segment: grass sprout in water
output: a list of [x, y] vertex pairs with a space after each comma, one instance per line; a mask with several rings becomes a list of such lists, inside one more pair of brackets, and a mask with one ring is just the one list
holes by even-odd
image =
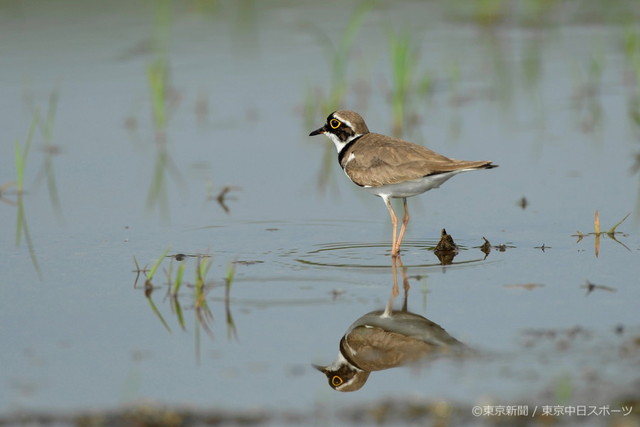
[[53, 144], [53, 130], [59, 99], [59, 95], [58, 91], [53, 91], [50, 95], [46, 114], [39, 122], [40, 128], [44, 141], [44, 154], [45, 152], [44, 162], [36, 180], [38, 182], [44, 179], [46, 183], [51, 202], [55, 212], [59, 219], [62, 220], [62, 210], [53, 163], [53, 156], [59, 153], [61, 149]]
[[595, 255], [598, 258], [600, 250], [600, 240], [602, 236], [605, 236], [616, 242], [628, 250], [630, 250], [627, 246], [616, 238], [616, 235], [626, 236], [627, 235], [616, 230], [630, 215], [630, 212], [614, 225], [606, 231], [601, 231], [600, 226], [600, 222], [598, 210], [596, 210], [594, 216], [594, 232], [590, 233], [582, 233], [581, 231], [577, 231], [572, 237], [577, 237], [577, 243], [583, 240], [584, 237], [593, 235], [595, 239], [594, 241]]
[[[304, 106], [304, 115], [307, 128], [312, 129], [319, 115], [323, 118], [329, 113], [342, 108], [347, 90], [347, 68], [352, 56], [352, 49], [356, 36], [363, 24], [366, 15], [373, 6], [373, 1], [362, 1], [353, 13], [344, 30], [340, 39], [329, 55], [331, 67], [330, 72], [331, 78], [330, 85], [331, 89], [327, 95], [321, 88], [308, 88]], [[317, 175], [318, 188], [325, 191], [328, 186], [328, 180], [333, 174], [327, 173], [333, 163], [333, 149], [329, 144], [325, 144], [320, 169]], [[331, 42], [324, 33], [320, 33], [318, 37], [320, 44], [327, 46], [332, 46]]]
[[601, 100], [602, 78], [605, 64], [603, 48], [598, 48], [592, 54], [586, 66], [576, 67], [575, 74], [576, 86], [574, 90], [574, 103], [578, 116], [578, 121], [580, 128], [583, 132], [588, 133], [601, 129], [604, 117]]
[[[63, 218], [53, 165], [52, 156], [60, 150], [53, 145], [53, 126], [57, 109], [58, 99], [58, 91], [53, 91], [50, 96], [46, 114], [43, 118], [38, 107], [32, 106], [32, 118], [24, 145], [19, 140], [15, 140], [15, 155], [14, 159], [16, 172], [16, 181], [3, 184], [0, 188], [0, 199], [6, 203], [17, 207], [16, 227], [15, 238], [16, 246], [20, 247], [24, 236], [32, 264], [39, 278], [42, 279], [42, 274], [28, 226], [24, 204], [25, 186], [25, 177], [29, 156], [37, 128], [41, 130], [44, 140], [44, 163], [36, 179], [36, 185], [41, 179], [46, 179], [49, 194], [53, 208], [58, 217]], [[12, 201], [3, 197], [3, 193], [15, 185], [16, 201]]]
[[[373, 5], [373, 1], [363, 1], [358, 6], [353, 13], [346, 26], [337, 44], [333, 49], [330, 55], [330, 60], [331, 66], [330, 70], [331, 80], [330, 84], [331, 88], [329, 94], [325, 96], [323, 92], [316, 93], [314, 97], [308, 97], [305, 107], [308, 125], [312, 126], [318, 110], [325, 116], [328, 110], [332, 111], [341, 108], [347, 91], [347, 68], [352, 56], [352, 52], [355, 39], [363, 24], [366, 15], [371, 9]], [[322, 35], [320, 42], [324, 45], [331, 46], [330, 40], [326, 40], [326, 36]]]
[[415, 121], [406, 113], [411, 105], [411, 101], [417, 97], [420, 98], [425, 96], [432, 90], [433, 80], [431, 74], [425, 72], [419, 81], [413, 81], [417, 78], [418, 54], [410, 34], [407, 32], [401, 34], [391, 33], [389, 39], [391, 62], [392, 68], [393, 84], [391, 94], [391, 101], [393, 121], [392, 128], [393, 135], [402, 136], [403, 130], [411, 125]]
[[177, 167], [172, 162], [168, 147], [169, 143], [167, 138], [166, 131], [171, 114], [178, 104], [178, 99], [170, 83], [170, 64], [168, 56], [168, 42], [171, 26], [171, 2], [167, 0], [156, 0], [155, 4], [154, 49], [154, 59], [146, 66], [146, 77], [149, 91], [151, 112], [155, 133], [155, 163], [152, 180], [147, 195], [146, 206], [147, 210], [158, 209], [164, 218], [169, 218], [169, 209], [167, 180], [167, 175], [171, 175], [179, 185], [184, 186]]
[[[42, 279], [42, 275], [33, 244], [29, 231], [23, 200], [24, 190], [24, 177], [27, 164], [28, 155], [32, 144], [34, 133], [40, 119], [37, 110], [33, 115], [31, 124], [24, 145], [21, 145], [19, 140], [16, 140], [15, 145], [16, 191], [17, 199], [15, 203], [17, 207], [16, 228], [16, 234], [15, 241], [18, 248], [21, 244], [23, 235], [26, 242], [31, 261], [40, 279]], [[6, 189], [11, 187], [14, 183], [8, 183], [2, 186]]]
[[[158, 306], [153, 299], [154, 291], [162, 286], [166, 286], [165, 301], [168, 300], [172, 316], [174, 316], [179, 326], [184, 332], [188, 332], [188, 324], [183, 302], [185, 289], [190, 290], [192, 302], [190, 306], [194, 313], [194, 321], [193, 325], [196, 357], [199, 363], [201, 351], [201, 333], [202, 329], [211, 339], [214, 339], [213, 327], [214, 315], [208, 297], [209, 292], [216, 287], [216, 283], [207, 278], [213, 264], [210, 255], [204, 254], [185, 255], [181, 253], [170, 255], [168, 247], [153, 264], [151, 268], [141, 267], [135, 256], [134, 259], [136, 278], [134, 282], [135, 289], [141, 275], [145, 276], [144, 287], [144, 294], [154, 315], [168, 332], [173, 332], [170, 323], [170, 319], [163, 314], [162, 306]], [[237, 339], [237, 332], [230, 305], [231, 301], [230, 293], [235, 277], [236, 268], [235, 263], [230, 263], [224, 278], [224, 307], [228, 339]], [[166, 284], [154, 285], [160, 267], [167, 264], [169, 258], [168, 265], [164, 269]], [[193, 265], [193, 281], [186, 280], [187, 263]], [[176, 268], [173, 263], [178, 263]]]

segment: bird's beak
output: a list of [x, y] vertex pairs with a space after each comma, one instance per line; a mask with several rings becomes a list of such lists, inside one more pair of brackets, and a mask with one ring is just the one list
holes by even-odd
[[327, 367], [315, 364], [312, 364], [312, 368], [313, 367], [317, 370], [321, 372], [326, 374], [326, 371]]
[[324, 126], [320, 128], [316, 130], [315, 130], [309, 134], [309, 136], [313, 136], [325, 133], [326, 131], [325, 126]]

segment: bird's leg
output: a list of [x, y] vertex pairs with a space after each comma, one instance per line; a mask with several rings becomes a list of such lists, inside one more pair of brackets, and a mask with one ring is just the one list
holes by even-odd
[[[407, 311], [407, 307], [408, 293], [410, 286], [408, 278], [406, 274], [406, 269], [403, 264], [400, 256], [398, 255], [396, 259], [398, 266], [400, 269], [403, 285], [404, 292], [404, 296], [403, 311]], [[397, 288], [397, 283], [396, 286]]]
[[403, 201], [404, 215], [397, 242], [396, 243], [397, 247], [395, 251], [398, 255], [400, 251], [401, 240], [402, 241], [406, 228], [408, 222], [410, 217], [409, 216], [407, 206], [407, 199], [403, 197]]
[[399, 259], [399, 257], [392, 257], [392, 264], [393, 282], [392, 291], [390, 299], [387, 305], [387, 310], [391, 310], [394, 302], [399, 293], [397, 274], [397, 262]]
[[394, 211], [391, 204], [389, 197], [382, 197], [389, 211], [393, 227], [392, 247], [392, 251], [391, 256], [394, 257], [398, 255], [398, 251], [396, 249], [396, 241], [397, 225], [398, 221]]

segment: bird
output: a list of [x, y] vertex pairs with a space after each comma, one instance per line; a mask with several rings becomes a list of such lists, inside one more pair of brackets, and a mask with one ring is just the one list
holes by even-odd
[[[339, 164], [349, 179], [358, 186], [377, 196], [381, 197], [389, 212], [393, 228], [391, 254], [393, 258], [399, 256], [401, 243], [410, 217], [407, 206], [407, 198], [418, 195], [438, 187], [456, 174], [463, 172], [484, 169], [491, 169], [499, 166], [490, 161], [473, 161], [459, 160], [447, 157], [422, 146], [398, 138], [370, 132], [362, 116], [354, 111], [338, 110], [329, 114], [323, 126], [311, 132], [309, 136], [324, 134], [333, 142], [337, 150]], [[391, 198], [402, 198], [404, 213], [402, 223], [398, 232], [398, 219], [391, 204]]]
[[340, 341], [338, 357], [330, 366], [312, 365], [319, 371], [326, 375], [330, 387], [338, 391], [347, 392], [358, 390], [364, 386], [371, 372], [383, 370], [412, 363], [435, 356], [444, 354], [464, 356], [471, 353], [471, 349], [451, 336], [439, 325], [424, 317], [406, 310], [392, 310], [389, 304], [385, 310], [375, 310], [360, 317], [350, 326]]

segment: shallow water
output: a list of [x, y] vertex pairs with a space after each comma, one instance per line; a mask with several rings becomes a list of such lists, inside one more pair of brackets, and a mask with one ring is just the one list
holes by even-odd
[[[0, 298], [0, 415], [24, 411], [76, 411], [126, 407], [145, 400], [175, 406], [237, 410], [324, 412], [328, 423], [345, 422], [340, 411], [394, 397], [461, 404], [617, 405], [628, 390], [637, 390], [639, 273], [638, 213], [640, 188], [636, 169], [640, 130], [633, 116], [640, 85], [624, 40], [640, 30], [610, 12], [593, 21], [560, 8], [534, 24], [515, 14], [485, 29], [461, 7], [405, 2], [368, 8], [349, 55], [343, 106], [362, 112], [373, 132], [392, 133], [389, 33], [409, 29], [416, 53], [415, 80], [428, 74], [433, 82], [431, 92], [412, 91], [407, 106], [418, 122], [407, 121], [403, 136], [451, 157], [493, 160], [500, 168], [456, 176], [437, 190], [408, 200], [412, 218], [401, 254], [409, 282], [408, 309], [435, 322], [483, 356], [462, 361], [441, 358], [412, 367], [375, 371], [361, 390], [347, 395], [330, 389], [325, 378], [310, 366], [333, 362], [341, 336], [358, 317], [385, 306], [393, 284], [388, 213], [379, 199], [366, 194], [345, 179], [327, 138], [306, 136], [330, 113], [319, 104], [332, 86], [330, 45], [338, 46], [352, 12], [335, 14], [342, 2], [288, 6], [278, 2], [190, 3], [173, 6], [162, 25], [163, 3], [109, 2], [109, 7], [73, 1], [62, 4], [25, 2], [0, 5], [0, 58], [1, 185], [16, 180], [15, 140], [24, 147], [36, 109], [41, 118], [27, 161], [21, 209], [14, 186], [1, 192]], [[143, 273], [136, 282], [136, 264], [149, 269], [168, 247], [169, 254], [210, 255], [204, 309], [196, 310], [196, 257], [185, 257], [184, 281], [178, 300], [184, 314], [184, 329], [167, 293], [166, 269], [174, 279], [180, 261], [166, 257], [146, 293]], [[147, 74], [159, 56], [168, 62], [170, 88], [165, 95], [166, 125], [153, 118], [153, 102]], [[461, 248], [451, 265], [441, 265], [433, 250], [444, 227]], [[593, 232], [596, 209], [604, 232], [630, 213], [613, 236], [575, 235]], [[225, 278], [231, 265], [236, 271], [226, 299]], [[226, 212], [215, 199], [227, 185]], [[487, 256], [480, 250], [484, 236], [494, 246]]]

